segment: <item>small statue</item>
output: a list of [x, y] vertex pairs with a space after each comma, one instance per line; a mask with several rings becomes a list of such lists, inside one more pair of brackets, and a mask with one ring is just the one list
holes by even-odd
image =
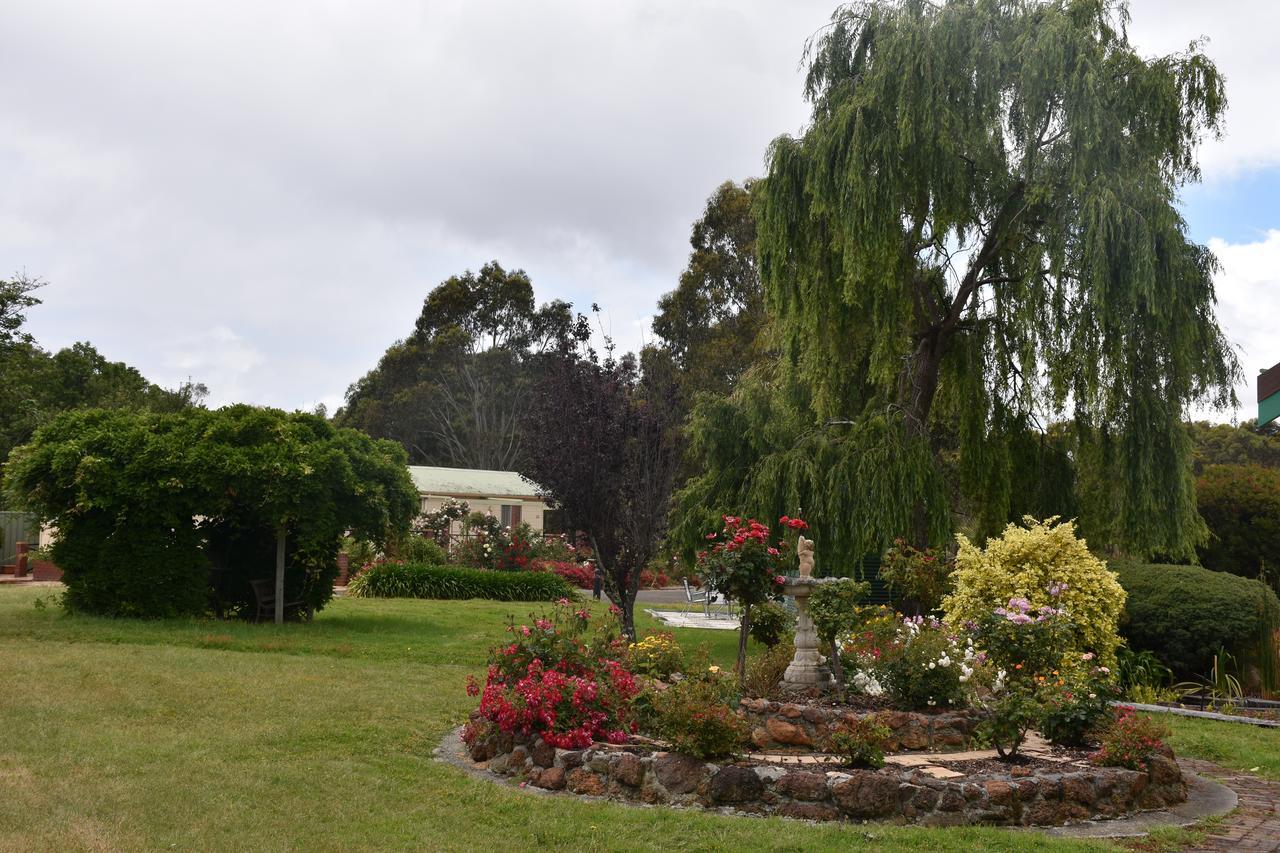
[[812, 577], [814, 565], [814, 540], [808, 539], [801, 535], [798, 540], [797, 547], [797, 553], [799, 561], [799, 573], [801, 578], [808, 578]]

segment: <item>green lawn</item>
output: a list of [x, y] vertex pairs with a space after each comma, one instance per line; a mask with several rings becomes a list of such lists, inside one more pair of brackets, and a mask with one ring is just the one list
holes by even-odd
[[[507, 614], [523, 615], [539, 606], [470, 602], [337, 600], [310, 625], [258, 626], [201, 621], [153, 623], [71, 617], [33, 604], [50, 589], [0, 589], [0, 850], [209, 849], [382, 849], [483, 850], [546, 847], [588, 850], [731, 849], [817, 850], [850, 848], [948, 851], [1106, 848], [996, 830], [928, 830], [867, 826], [820, 826], [661, 809], [643, 809], [535, 795], [475, 780], [431, 757], [445, 731], [463, 721], [473, 702], [462, 692], [465, 675], [481, 672], [487, 646], [500, 637]], [[1244, 765], [1279, 770], [1277, 735], [1251, 743], [1217, 736], [1222, 726], [1200, 729], [1178, 727], [1179, 745], [1231, 763], [1249, 753]], [[706, 644], [717, 662], [731, 661], [736, 637], [733, 632], [681, 631], [682, 645]]]

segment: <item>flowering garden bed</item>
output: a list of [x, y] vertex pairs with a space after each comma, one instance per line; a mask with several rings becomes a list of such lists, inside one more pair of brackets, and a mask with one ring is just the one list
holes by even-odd
[[[470, 680], [467, 691], [481, 701], [461, 735], [473, 764], [538, 788], [654, 804], [691, 805], [820, 820], [882, 820], [929, 825], [1055, 825], [1167, 807], [1185, 800], [1188, 787], [1163, 740], [1164, 724], [1124, 706], [1113, 709], [1117, 605], [1114, 578], [1063, 525], [1037, 524], [1027, 531], [1012, 529], [982, 552], [963, 541], [954, 592], [923, 617], [858, 606], [865, 584], [810, 580], [814, 623], [798, 628], [796, 647], [781, 643], [752, 662], [732, 675], [661, 633], [629, 644], [612, 625], [566, 598], [553, 613], [508, 626], [512, 641], [492, 650], [484, 683]], [[798, 585], [777, 574], [787, 548], [767, 546], [767, 526], [727, 516], [724, 543], [705, 567], [715, 588], [737, 590], [739, 601], [763, 603]], [[798, 687], [786, 676], [803, 652], [815, 658], [814, 634], [823, 640], [843, 684], [826, 675]], [[812, 557], [812, 542], [802, 541], [796, 550]], [[915, 586], [922, 600], [930, 586]]]

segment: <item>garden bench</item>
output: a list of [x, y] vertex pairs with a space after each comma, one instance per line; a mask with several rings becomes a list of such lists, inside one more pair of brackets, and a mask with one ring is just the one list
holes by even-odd
[[[253, 591], [256, 602], [255, 622], [260, 622], [265, 618], [269, 620], [274, 619], [276, 597], [275, 594], [274, 581], [269, 579], [256, 579], [249, 582]], [[284, 607], [285, 616], [292, 610], [300, 610], [305, 621], [310, 621], [313, 614], [311, 606], [306, 603], [305, 599], [300, 598], [292, 601], [286, 600]]]
[[[709, 618], [711, 617], [711, 607], [719, 601], [719, 595], [704, 589], [700, 590], [694, 590], [690, 585], [686, 577], [683, 582], [687, 601], [691, 604], [702, 604], [704, 611], [704, 615]], [[727, 598], [721, 607], [728, 608], [728, 603]]]

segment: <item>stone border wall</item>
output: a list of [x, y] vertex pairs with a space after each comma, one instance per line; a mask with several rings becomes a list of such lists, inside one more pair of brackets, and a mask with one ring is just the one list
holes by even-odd
[[762, 765], [706, 762], [668, 751], [643, 755], [602, 744], [586, 750], [559, 750], [536, 738], [532, 743], [515, 743], [510, 736], [491, 736], [474, 742], [467, 751], [477, 767], [545, 789], [651, 804], [672, 804], [814, 820], [878, 820], [934, 826], [982, 824], [1048, 826], [1100, 818], [1114, 818], [1142, 810], [1159, 809], [1185, 801], [1188, 792], [1179, 768], [1168, 751], [1153, 756], [1146, 772], [1115, 768], [1093, 768], [1046, 773], [1015, 766], [1008, 771], [954, 780], [941, 780], [897, 768], [827, 772]]
[[893, 733], [882, 745], [886, 752], [904, 750], [955, 751], [965, 749], [983, 715], [975, 710], [946, 711], [935, 714], [928, 714], [890, 710], [875, 712], [857, 712], [842, 708], [779, 702], [762, 699], [742, 699], [739, 712], [752, 727], [751, 741], [760, 750], [778, 749], [822, 751], [828, 736], [837, 729], [842, 721], [874, 716]]

